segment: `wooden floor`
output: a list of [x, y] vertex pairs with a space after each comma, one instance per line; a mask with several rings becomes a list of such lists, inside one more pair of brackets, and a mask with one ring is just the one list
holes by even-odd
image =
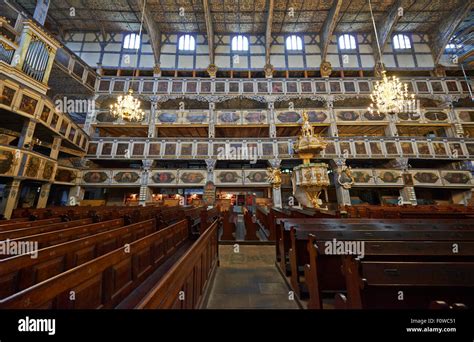
[[297, 302], [290, 298], [290, 290], [286, 283], [274, 264], [275, 258], [275, 246], [240, 245], [238, 254], [234, 252], [234, 246], [230, 245], [224, 245], [219, 248], [220, 267], [217, 269], [213, 284], [212, 284], [205, 308], [210, 309], [299, 309]]

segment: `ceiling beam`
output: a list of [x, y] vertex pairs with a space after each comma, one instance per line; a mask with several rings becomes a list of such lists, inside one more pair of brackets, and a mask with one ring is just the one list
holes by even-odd
[[[399, 11], [402, 7], [402, 0], [396, 0], [393, 4], [389, 9], [383, 20], [377, 25], [378, 39], [378, 43], [383, 54], [385, 48], [398, 22], [401, 17]], [[376, 62], [380, 62], [380, 57], [378, 51], [377, 42], [374, 35], [373, 46], [375, 58]]]
[[437, 65], [443, 54], [447, 45], [451, 39], [456, 29], [463, 20], [470, 12], [474, 1], [470, 0], [458, 0], [458, 5], [454, 7], [450, 14], [438, 24], [436, 26], [433, 33], [430, 36], [430, 44], [432, 48], [432, 53], [435, 65]]
[[338, 18], [342, 6], [343, 0], [334, 0], [333, 4], [323, 25], [321, 37], [321, 43], [322, 61], [325, 61], [326, 59], [328, 48], [330, 41], [336, 27]]
[[208, 44], [209, 53], [210, 65], [214, 65], [215, 64], [215, 60], [214, 35], [214, 31], [209, 2], [208, 0], [203, 0], [203, 5], [206, 27], [206, 29]]
[[161, 40], [162, 36], [161, 31], [159, 27], [154, 19], [151, 11], [149, 7], [145, 8], [146, 4], [146, 0], [137, 0], [139, 11], [139, 20], [141, 20], [142, 12], [144, 15], [144, 26], [149, 36], [151, 47], [152, 45], [152, 50], [154, 54], [154, 58], [155, 66], [159, 66], [161, 57]]
[[266, 53], [266, 65], [270, 65], [270, 55], [272, 40], [272, 26], [273, 20], [274, 4], [274, 0], [269, 0], [268, 7], [268, 13], [266, 27], [265, 43], [266, 47], [265, 49]]

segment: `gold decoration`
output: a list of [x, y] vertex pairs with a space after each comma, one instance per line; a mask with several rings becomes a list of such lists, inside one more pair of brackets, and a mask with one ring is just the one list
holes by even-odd
[[140, 109], [141, 103], [138, 99], [134, 98], [132, 89], [130, 89], [127, 95], [119, 96], [116, 104], [110, 106], [110, 113], [115, 117], [121, 120], [130, 122], [134, 121], [138, 122], [143, 120], [145, 115], [144, 111]]
[[309, 117], [307, 113], [303, 111], [303, 122], [301, 134], [298, 138], [295, 148], [296, 151], [304, 161], [305, 164], [309, 163], [311, 158], [316, 154], [323, 150], [327, 147], [327, 142], [319, 136], [314, 134], [314, 128], [309, 121]]
[[207, 71], [209, 75], [211, 78], [215, 78], [217, 73], [218, 68], [217, 67], [215, 64], [210, 64], [207, 69]]
[[264, 67], [265, 77], [267, 78], [271, 78], [273, 77], [273, 73], [274, 69], [273, 65], [268, 63]]
[[266, 170], [270, 173], [270, 177], [268, 178], [268, 182], [272, 185], [275, 190], [277, 190], [281, 188], [282, 180], [282, 173], [280, 169], [276, 168], [269, 168]]
[[330, 76], [332, 72], [332, 68], [331, 63], [327, 61], [323, 61], [320, 66], [320, 70], [321, 76], [326, 78], [330, 77]]
[[320, 196], [323, 190], [327, 188], [330, 184], [328, 173], [328, 165], [324, 163], [311, 163], [309, 164], [300, 165], [294, 168], [293, 179], [294, 184], [302, 189], [312, 205], [313, 208], [320, 208], [321, 205]]
[[314, 208], [320, 208], [321, 204], [320, 196], [322, 191], [328, 187], [330, 183], [328, 172], [328, 165], [324, 163], [311, 163], [311, 159], [318, 155], [327, 146], [327, 142], [322, 138], [314, 133], [314, 128], [309, 121], [309, 117], [307, 113], [303, 111], [303, 120], [301, 133], [296, 144], [296, 151], [301, 159], [303, 159], [303, 164], [294, 168], [293, 179], [294, 194], [297, 197], [298, 188], [303, 190], [306, 196], [308, 205]]

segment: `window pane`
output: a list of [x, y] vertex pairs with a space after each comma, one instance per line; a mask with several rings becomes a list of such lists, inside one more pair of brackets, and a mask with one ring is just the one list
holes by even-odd
[[344, 50], [351, 50], [356, 49], [356, 43], [355, 38], [353, 35], [347, 34], [343, 34], [343, 35], [339, 37], [338, 41], [339, 49]]
[[195, 49], [195, 38], [192, 36], [187, 34], [182, 36], [179, 39], [178, 49], [180, 50], [187, 51], [194, 51]]
[[249, 47], [249, 42], [247, 37], [240, 35], [232, 38], [232, 50], [237, 51], [248, 51]]

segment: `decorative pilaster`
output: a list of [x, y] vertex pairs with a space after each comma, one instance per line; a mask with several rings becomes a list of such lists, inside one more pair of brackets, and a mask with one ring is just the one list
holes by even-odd
[[46, 183], [41, 186], [39, 200], [38, 198], [37, 207], [38, 209], [45, 208], [46, 208], [50, 192], [52, 184], [50, 183]]
[[6, 219], [10, 219], [13, 211], [16, 207], [18, 203], [20, 191], [20, 187], [21, 181], [15, 179], [5, 185], [4, 194], [2, 202], [0, 204], [0, 214], [3, 214]]
[[92, 137], [93, 135], [92, 124], [96, 121], [97, 111], [97, 107], [96, 103], [98, 96], [99, 95], [97, 95], [93, 97], [92, 101], [94, 105], [90, 108], [89, 107], [87, 108], [91, 110], [87, 112], [85, 122], [83, 128], [83, 129], [88, 135]]
[[53, 142], [51, 146], [50, 158], [57, 160], [58, 158], [61, 145], [62, 141], [62, 138], [58, 136], [56, 136], [53, 138]]
[[34, 148], [33, 147], [32, 143], [36, 126], [36, 121], [30, 119], [24, 122], [21, 134], [18, 145], [19, 148], [30, 149]]
[[408, 158], [396, 158], [396, 167], [403, 171], [404, 187], [400, 190], [399, 205], [408, 205], [417, 206], [417, 200], [415, 191], [412, 178], [410, 173], [408, 173], [409, 164], [408, 162]]
[[446, 105], [449, 109], [448, 115], [452, 124], [450, 135], [453, 137], [461, 138], [465, 137], [465, 134], [463, 126], [456, 114], [453, 102], [451, 98], [447, 98], [445, 104], [446, 102]]
[[334, 98], [331, 96], [326, 99], [326, 105], [327, 107], [330, 120], [329, 135], [329, 136], [334, 137], [338, 137], [338, 129], [336, 121], [336, 118], [334, 110]]
[[333, 159], [333, 169], [334, 181], [338, 203], [338, 207], [351, 206], [350, 189], [354, 183], [354, 179], [352, 175], [350, 167], [347, 167], [346, 163], [346, 159], [342, 158]]
[[277, 136], [276, 126], [275, 119], [275, 109], [274, 102], [269, 102], [268, 105], [269, 116], [268, 114], [269, 122], [269, 132], [270, 138], [276, 138]]
[[149, 159], [145, 160], [142, 160], [143, 166], [141, 176], [141, 183], [140, 188], [139, 203], [140, 205], [145, 206], [147, 202], [151, 201], [152, 196], [150, 188], [148, 187], [149, 175], [151, 168], [153, 164], [153, 160], [147, 160]]
[[72, 187], [69, 192], [69, 200], [68, 205], [71, 206], [75, 206], [80, 204], [80, 203], [84, 198], [85, 191], [81, 186], [77, 185], [73, 187]]
[[389, 123], [385, 130], [386, 136], [393, 137], [398, 137], [398, 128], [397, 130], [395, 119], [396, 121], [396, 117], [392, 115], [391, 115], [387, 118], [389, 119]]
[[271, 176], [269, 180], [269, 181], [272, 185], [273, 197], [273, 203], [274, 207], [278, 208], [282, 208], [283, 204], [282, 205], [281, 183], [281, 170], [280, 172], [281, 160], [276, 158], [274, 159], [269, 160], [269, 162], [271, 166], [268, 171], [271, 172]]
[[217, 162], [217, 159], [206, 159], [205, 162], [206, 162], [207, 172], [207, 181], [209, 182], [213, 182], [214, 180], [214, 175], [213, 177], [215, 167]]
[[215, 121], [216, 123], [215, 116], [215, 103], [211, 102], [209, 104], [209, 128], [208, 135], [209, 139], [211, 139], [215, 138]]
[[151, 98], [151, 104], [149, 122], [148, 133], [148, 137], [151, 138], [155, 138], [156, 136], [156, 115], [159, 105], [158, 101], [158, 97], [155, 96]]

